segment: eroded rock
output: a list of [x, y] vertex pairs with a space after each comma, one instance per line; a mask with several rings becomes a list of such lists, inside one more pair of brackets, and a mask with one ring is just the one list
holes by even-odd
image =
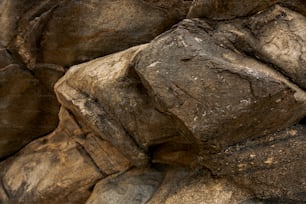
[[305, 93], [300, 89], [271, 67], [252, 57], [247, 56], [238, 51], [232, 44], [228, 42], [226, 33], [222, 36], [204, 21], [198, 20], [186, 20], [157, 38], [139, 54], [135, 68], [149, 94], [153, 98], [158, 109], [179, 119], [197, 141], [204, 154], [221, 151], [224, 147], [235, 144], [249, 138], [260, 136], [287, 127], [296, 122], [306, 114]]
[[[1, 169], [3, 187], [10, 201], [18, 203], [84, 203], [90, 195], [90, 189], [99, 179], [115, 173], [122, 172], [130, 167], [129, 161], [107, 142], [102, 140], [97, 142], [96, 136], [89, 132], [84, 131], [74, 119], [70, 113], [63, 108], [60, 113], [60, 117], [61, 121], [59, 126], [54, 132], [47, 136], [34, 141], [7, 162], [2, 164]], [[5, 201], [0, 191], [0, 201]]]

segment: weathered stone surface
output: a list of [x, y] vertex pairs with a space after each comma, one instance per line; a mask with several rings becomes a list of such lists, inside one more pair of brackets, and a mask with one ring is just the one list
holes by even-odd
[[236, 47], [238, 47], [244, 52], [255, 56], [265, 62], [272, 64], [281, 72], [305, 90], [306, 88], [306, 17], [300, 14], [279, 6], [276, 6], [261, 13], [242, 23], [235, 23], [231, 26], [226, 25], [221, 32], [227, 30], [233, 34], [232, 38], [237, 38]]
[[0, 47], [0, 69], [7, 66], [8, 65], [12, 64], [13, 62], [14, 64], [14, 61], [12, 57], [8, 51], [8, 50], [1, 46]]
[[133, 61], [136, 54], [147, 45], [132, 48], [126, 51], [105, 57], [83, 64], [72, 67], [66, 74], [57, 84], [55, 89], [59, 100], [64, 106], [73, 112], [84, 123], [104, 139], [110, 142], [133, 161], [134, 164], [139, 165], [146, 164], [147, 160], [145, 153], [151, 145], [158, 144], [173, 139], [180, 140], [179, 134], [171, 118], [155, 109], [149, 97], [144, 90], [143, 87], [133, 69]]
[[202, 154], [221, 151], [224, 147], [238, 143], [246, 139], [266, 134], [288, 126], [296, 122], [306, 114], [305, 93], [300, 89], [271, 67], [259, 61], [255, 58], [244, 55], [237, 50], [228, 38], [226, 31], [221, 35], [205, 22], [198, 20], [185, 20], [173, 29], [158, 37], [139, 54], [135, 68], [151, 97], [155, 100], [156, 106], [159, 110], [179, 119], [182, 123], [191, 133], [203, 150]]
[[20, 203], [84, 203], [90, 195], [90, 188], [100, 179], [108, 175], [124, 171], [130, 167], [129, 161], [107, 142], [101, 140], [97, 142], [96, 136], [89, 132], [84, 132], [76, 122], [71, 114], [64, 109], [61, 109], [60, 116], [61, 121], [58, 128], [54, 132], [47, 136], [36, 140], [27, 146], [8, 162], [4, 163], [1, 167], [1, 171], [3, 184], [6, 194], [0, 192], [0, 201], [6, 201], [4, 195], [8, 197], [10, 201]]
[[189, 18], [200, 18], [204, 17], [209, 18], [215, 20], [222, 20], [231, 19], [239, 17], [249, 16], [256, 13], [264, 10], [275, 4], [280, 4], [286, 6], [290, 8], [298, 11], [305, 15], [306, 15], [306, 6], [304, 0], [262, 0], [258, 1], [240, 0], [229, 0], [225, 1], [221, 0], [194, 0], [192, 5], [190, 8], [188, 15]]
[[202, 162], [216, 175], [221, 176], [229, 176], [236, 182], [243, 185], [247, 188], [253, 191], [256, 196], [260, 198], [273, 198], [277, 197], [290, 199], [299, 202], [306, 201], [305, 192], [306, 194], [306, 176], [305, 172], [306, 164], [306, 126], [297, 125], [286, 129], [282, 131], [253, 140], [249, 140], [243, 143], [230, 147], [223, 152], [215, 155], [210, 155], [210, 158]]
[[58, 116], [59, 105], [54, 94], [42, 86], [39, 80], [32, 75], [28, 70], [17, 64], [12, 64], [0, 69], [0, 150], [0, 158], [4, 157], [18, 150], [26, 144], [33, 140], [33, 139], [48, 133], [56, 127], [58, 121], [57, 114]]
[[136, 169], [128, 171], [124, 174], [104, 179], [98, 183], [95, 187], [93, 192], [91, 196], [86, 203], [89, 204], [101, 204], [105, 203], [110, 204], [119, 204], [117, 203], [128, 204], [132, 203], [135, 204], [144, 204], [148, 202], [162, 181], [163, 177], [163, 173], [152, 169]]
[[88, 0], [84, 1], [65, 1], [56, 9], [46, 27], [42, 41], [42, 61], [44, 62], [65, 65], [70, 65], [126, 49], [132, 46], [148, 42], [155, 37], [186, 16], [190, 3], [180, 0], [172, 0], [168, 1], [162, 0], [155, 1], [135, 0], [125, 0], [121, 1], [105, 0], [101, 1], [95, 0]]

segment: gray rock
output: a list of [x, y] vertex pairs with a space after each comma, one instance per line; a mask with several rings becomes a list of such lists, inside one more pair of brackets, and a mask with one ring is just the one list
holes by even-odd
[[104, 179], [98, 183], [95, 187], [93, 192], [90, 197], [86, 203], [89, 204], [131, 204], [129, 203], [138, 204], [144, 204], [148, 202], [162, 181], [163, 177], [163, 173], [152, 169], [134, 169], [136, 170], [131, 170], [122, 175], [117, 176]]
[[[247, 56], [238, 51], [227, 37], [227, 30], [221, 35], [204, 21], [198, 20], [186, 20], [157, 38], [139, 54], [135, 68], [149, 94], [154, 100], [159, 111], [169, 114], [182, 122], [182, 126], [188, 129], [201, 149], [201, 155], [221, 151], [226, 147], [240, 142], [248, 138], [252, 138], [267, 134], [289, 126], [303, 117], [306, 113], [305, 98], [305, 93], [270, 66], [265, 64], [253, 57]], [[214, 27], [222, 26], [220, 23]]]

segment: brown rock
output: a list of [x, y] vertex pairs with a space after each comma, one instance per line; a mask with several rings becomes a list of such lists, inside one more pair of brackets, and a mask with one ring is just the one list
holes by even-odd
[[[100, 179], [108, 175], [124, 171], [130, 167], [130, 163], [114, 148], [108, 142], [100, 140], [98, 141], [96, 136], [89, 132], [84, 132], [76, 122], [68, 111], [61, 109], [60, 116], [61, 121], [59, 126], [54, 132], [47, 136], [34, 141], [7, 162], [2, 164], [2, 177], [3, 185], [9, 201], [20, 203], [84, 203], [90, 194], [90, 188]], [[0, 192], [0, 201], [5, 200], [4, 194]]]
[[56, 127], [58, 120], [57, 116], [59, 108], [59, 105], [53, 93], [44, 88], [38, 80], [27, 70], [16, 64], [12, 64], [0, 69], [0, 134], [0, 159], [15, 152], [34, 139], [51, 131]]
[[2, 0], [0, 3], [0, 10], [2, 11], [0, 14], [0, 25], [1, 29], [0, 36], [0, 44], [1, 44], [5, 47], [9, 46], [10, 43], [16, 35], [17, 33], [17, 29], [18, 21], [21, 19], [22, 15], [36, 3], [40, 1], [41, 0], [26, 1], [28, 0], [17, 0], [19, 1], [11, 0]]
[[282, 131], [253, 140], [249, 140], [243, 143], [230, 147], [223, 152], [215, 155], [210, 155], [210, 158], [203, 161], [208, 168], [216, 175], [229, 176], [236, 182], [253, 191], [257, 198], [273, 198], [277, 197], [290, 199], [299, 202], [306, 201], [304, 194], [306, 193], [306, 176], [305, 171], [306, 165], [305, 160], [306, 162], [306, 127], [298, 125], [286, 129]]
[[202, 148], [202, 154], [221, 151], [224, 147], [238, 143], [246, 139], [266, 134], [288, 126], [296, 122], [306, 114], [305, 93], [268, 65], [264, 64], [256, 59], [242, 54], [228, 41], [226, 33], [221, 35], [205, 22], [198, 20], [186, 20], [157, 38], [139, 54], [135, 68], [149, 94], [154, 100], [158, 109], [180, 120], [183, 126], [187, 128]]
[[147, 161], [147, 157], [145, 153], [151, 145], [162, 143], [176, 137], [176, 140], [180, 140], [176, 128], [170, 117], [161, 113], [154, 108], [139, 79], [133, 70], [133, 61], [136, 54], [147, 45], [135, 47], [122, 52], [105, 57], [83, 64], [72, 67], [60, 81], [56, 84], [56, 92], [60, 103], [73, 112], [77, 117], [81, 121], [94, 131], [104, 139], [110, 142], [123, 153], [128, 156], [135, 165], [144, 165]]
[[132, 0], [115, 1], [111, 0], [97, 1], [98, 0], [91, 1], [87, 0], [85, 1], [67, 1], [62, 3], [54, 12], [45, 30], [42, 40], [42, 62], [66, 65], [70, 65], [123, 50], [135, 45], [148, 42], [156, 36], [166, 30], [172, 25], [184, 18], [191, 3], [180, 0], [173, 0], [169, 1], [161, 0], [156, 1]]
[[209, 18], [215, 20], [224, 20], [231, 19], [239, 17], [249, 16], [266, 9], [276, 4], [280, 4], [282, 5], [298, 11], [305, 15], [306, 15], [306, 6], [304, 0], [262, 0], [258, 1], [240, 0], [239, 1], [235, 0], [229, 0], [225, 1], [221, 0], [195, 0], [190, 8], [188, 15], [189, 18], [204, 18], [202, 17]]
[[202, 203], [207, 204], [234, 203], [240, 203], [249, 199], [253, 196], [238, 186], [225, 179], [213, 178], [207, 170], [203, 169], [191, 169], [173, 168], [166, 170], [164, 179], [159, 188], [155, 193], [148, 203], [149, 204], [156, 204], [163, 203], [170, 204], [174, 203], [181, 204], [187, 203], [194, 204]]
[[263, 61], [271, 64], [293, 81], [305, 90], [306, 88], [306, 33], [306, 17], [300, 14], [279, 6], [275, 6], [270, 9], [263, 12], [242, 23], [236, 23], [231, 26], [224, 26], [222, 33], [225, 29], [235, 35], [230, 38], [236, 38], [236, 47], [243, 52], [255, 56]]

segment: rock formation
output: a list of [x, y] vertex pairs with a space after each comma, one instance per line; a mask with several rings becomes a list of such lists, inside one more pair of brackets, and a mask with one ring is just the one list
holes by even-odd
[[306, 125], [304, 121], [306, 114], [306, 5], [303, 0], [243, 1], [196, 0], [192, 1], [172, 0], [73, 1], [61, 0], [26, 1], [1, 0], [0, 24], [3, 29], [0, 38], [0, 203], [36, 204], [45, 203], [81, 204], [154, 203], [306, 203]]

